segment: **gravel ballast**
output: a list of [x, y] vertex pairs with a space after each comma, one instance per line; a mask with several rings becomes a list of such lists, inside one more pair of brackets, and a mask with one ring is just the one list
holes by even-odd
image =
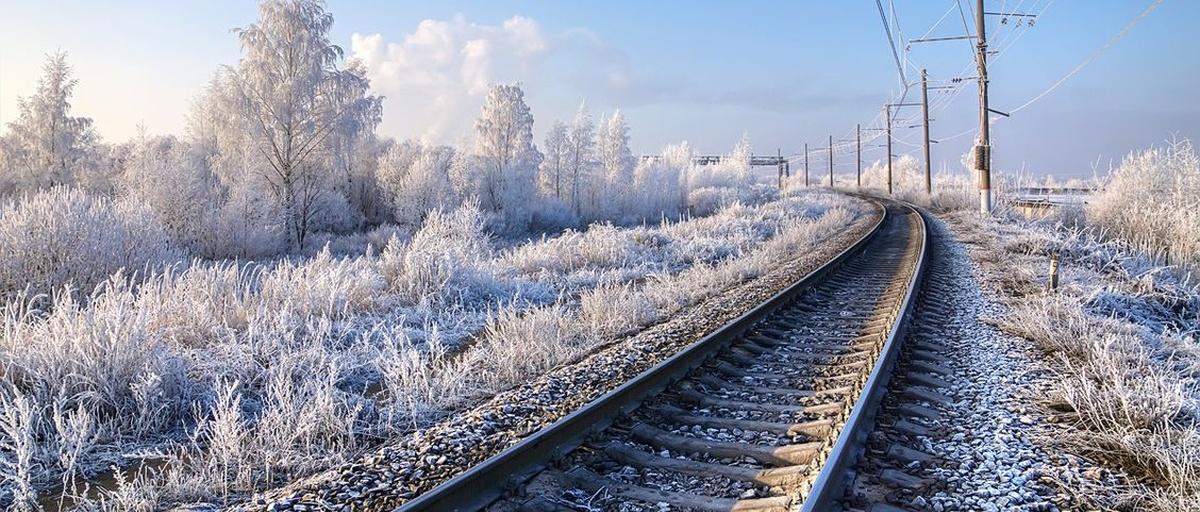
[[1071, 495], [1061, 492], [1061, 485], [1087, 478], [1098, 480], [1107, 476], [1084, 460], [1039, 443], [1054, 429], [1034, 405], [1038, 387], [1050, 385], [1041, 354], [1025, 340], [1004, 334], [984, 320], [1005, 314], [1005, 307], [994, 299], [991, 291], [981, 288], [981, 274], [993, 270], [980, 268], [970, 260], [968, 252], [944, 223], [935, 219], [929, 227], [938, 235], [934, 256], [943, 260], [929, 278], [939, 280], [938, 301], [951, 306], [947, 311], [930, 314], [934, 317], [918, 323], [912, 333], [945, 347], [940, 364], [954, 371], [943, 378], [951, 386], [935, 390], [952, 400], [947, 403], [920, 403], [941, 413], [931, 436], [918, 437], [924, 446], [912, 446], [936, 457], [941, 461], [910, 472], [933, 483], [927, 489], [908, 497], [907, 506], [915, 510], [956, 511], [986, 511], [1015, 510], [1045, 511], [1074, 510], [1080, 505]]
[[[1052, 422], [1036, 401], [1052, 383], [1045, 355], [1027, 340], [1004, 333], [988, 321], [1007, 314], [994, 283], [996, 275], [1005, 269], [972, 260], [972, 253], [954, 235], [965, 227], [956, 224], [953, 229], [938, 219], [929, 226], [938, 235], [934, 255], [941, 260], [929, 277], [938, 282], [935, 301], [946, 305], [946, 310], [926, 314], [931, 316], [918, 319], [911, 335], [943, 347], [939, 364], [953, 371], [942, 378], [950, 387], [938, 387], [935, 392], [951, 399], [947, 403], [916, 402], [941, 414], [940, 419], [927, 425], [933, 429], [930, 436], [914, 436], [918, 444], [907, 446], [934, 456], [934, 463], [914, 464], [903, 471], [931, 483], [918, 491], [905, 491], [891, 499], [913, 510], [954, 511], [995, 511], [1008, 510], [1050, 511], [1087, 509], [1085, 499], [1069, 491], [1086, 482], [1090, 488], [1121, 484], [1118, 476], [1048, 443], [1063, 427]], [[892, 412], [901, 403], [913, 403], [912, 399], [898, 396], [911, 384], [902, 380], [892, 383], [889, 400]], [[903, 437], [881, 428], [871, 435], [876, 448], [887, 447]], [[904, 418], [902, 414], [885, 420], [889, 422]]]

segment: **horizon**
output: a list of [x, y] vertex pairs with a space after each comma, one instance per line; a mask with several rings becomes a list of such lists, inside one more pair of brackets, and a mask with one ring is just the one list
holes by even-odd
[[[609, 8], [532, 3], [513, 9], [470, 0], [430, 6], [384, 6], [333, 1], [326, 4], [335, 19], [332, 36], [348, 57], [365, 62], [374, 93], [385, 96], [381, 135], [456, 145], [466, 142], [488, 84], [522, 82], [535, 119], [535, 139], [540, 143], [553, 120], [569, 120], [580, 103], [587, 102], [595, 118], [620, 108], [630, 122], [633, 152], [654, 155], [666, 144], [686, 140], [703, 153], [727, 153], [745, 132], [757, 154], [798, 154], [804, 142], [820, 148], [828, 136], [853, 135], [854, 124], [878, 121], [879, 107], [899, 90], [896, 66], [878, 13], [872, 5], [775, 6], [778, 15], [762, 18], [765, 2], [749, 7], [718, 5], [691, 11], [664, 4], [644, 8], [622, 3]], [[1194, 55], [1158, 51], [1191, 43], [1184, 25], [1200, 16], [1200, 5], [1166, 1], [1108, 48], [1103, 46], [1147, 7], [1121, 2], [1078, 4], [1034, 2], [1020, 9], [1040, 14], [1036, 26], [991, 23], [989, 38], [1004, 52], [993, 58], [992, 107], [1003, 111], [1035, 98], [1082, 62], [1089, 64], [1028, 108], [992, 128], [996, 170], [1066, 178], [1088, 177], [1120, 162], [1126, 154], [1177, 137], [1195, 139], [1200, 111], [1200, 60]], [[188, 106], [219, 67], [238, 63], [240, 48], [231, 28], [249, 25], [257, 16], [254, 3], [222, 2], [186, 7], [137, 1], [118, 17], [111, 7], [68, 2], [57, 8], [21, 3], [4, 6], [18, 26], [0, 36], [0, 134], [16, 116], [17, 99], [33, 92], [46, 53], [65, 50], [78, 80], [72, 113], [91, 118], [106, 142], [128, 141], [142, 125], [151, 133], [183, 135]], [[977, 119], [973, 82], [945, 94], [930, 90], [932, 138], [955, 137], [933, 146], [933, 169], [962, 169], [958, 159], [969, 149]], [[945, 80], [971, 64], [967, 49], [952, 41], [900, 48], [910, 82], [921, 63], [929, 63], [931, 80]], [[947, 36], [963, 31], [953, 2], [905, 6], [897, 20], [904, 38]], [[895, 153], [920, 155], [919, 132], [897, 128]], [[853, 150], [836, 155], [840, 174], [852, 169]], [[879, 161], [883, 156], [877, 148], [864, 148], [863, 162]], [[814, 17], [829, 21], [814, 27], [807, 22]]]

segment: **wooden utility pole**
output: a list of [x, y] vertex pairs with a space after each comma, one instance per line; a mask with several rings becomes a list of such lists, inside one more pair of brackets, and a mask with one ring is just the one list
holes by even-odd
[[862, 163], [861, 154], [861, 124], [856, 124], [856, 143], [857, 165], [856, 170], [857, 187], [861, 189], [861, 172], [862, 168], [861, 163]]
[[990, 172], [990, 146], [987, 65], [987, 50], [984, 5], [984, 0], [977, 0], [975, 9], [977, 36], [977, 44], [976, 57], [978, 80], [980, 112], [979, 140], [974, 152], [975, 166], [978, 172], [979, 193], [981, 213], [990, 215], [992, 211], [992, 200]]
[[924, 151], [924, 167], [925, 189], [927, 194], [931, 194], [932, 190], [931, 185], [930, 139], [929, 121], [927, 73], [924, 67], [921, 71], [922, 99], [923, 129], [924, 133], [923, 145]]
[[804, 161], [805, 183], [805, 187], [809, 187], [810, 184], [809, 175], [808, 146], [806, 142], [804, 145]]
[[892, 141], [891, 118], [891, 105], [885, 105], [886, 130], [887, 174], [887, 186], [888, 194], [891, 195], [893, 191], [892, 176]]
[[833, 140], [831, 134], [829, 137], [829, 168], [830, 188], [834, 188], [834, 163]]
[[892, 162], [893, 158], [892, 149], [892, 122], [891, 111], [893, 107], [921, 106], [921, 103], [908, 102], [903, 103], [890, 103], [884, 105], [886, 122], [886, 127], [885, 129], [887, 142], [886, 146], [887, 152], [887, 187], [889, 195], [893, 193], [893, 177]]
[[779, 161], [777, 164], [777, 177], [778, 187], [781, 191], [783, 188], [783, 178], [784, 166], [781, 155], [781, 150], [777, 147], [777, 157]]

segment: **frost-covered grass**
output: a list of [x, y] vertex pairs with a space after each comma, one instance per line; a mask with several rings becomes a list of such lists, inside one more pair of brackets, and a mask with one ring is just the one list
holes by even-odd
[[[1200, 347], [1200, 290], [1195, 273], [1200, 263], [1200, 160], [1188, 140], [1129, 154], [1102, 182], [1102, 189], [1082, 206], [1062, 206], [1056, 214], [1035, 223], [1020, 219], [1001, 208], [996, 218], [984, 221], [972, 212], [973, 203], [950, 213], [979, 249], [974, 256], [990, 271], [987, 280], [1007, 298], [1009, 313], [995, 321], [1001, 328], [1031, 340], [1052, 357], [1056, 385], [1044, 397], [1055, 415], [1072, 427], [1058, 442], [1133, 477], [1130, 487], [1094, 493], [1101, 506], [1138, 510], [1200, 510]], [[1050, 253], [1062, 256], [1064, 286], [1057, 293], [1044, 290]]]
[[[904, 155], [893, 160], [892, 169], [893, 197], [937, 211], [951, 211], [978, 208], [978, 188], [973, 174], [966, 171], [955, 172], [945, 169], [935, 171], [932, 176], [932, 195], [925, 192], [924, 170], [921, 161], [910, 155]], [[862, 175], [862, 185], [865, 190], [878, 195], [886, 196], [888, 175], [885, 161], [877, 161], [864, 168]], [[1007, 180], [998, 176], [994, 179], [995, 193], [999, 196], [1003, 196]]]
[[[1084, 236], [1118, 245], [1124, 250], [1140, 253], [1156, 263], [1170, 266], [1182, 275], [1192, 272], [1193, 278], [1200, 267], [1200, 161], [1190, 140], [1182, 139], [1128, 154], [1106, 177], [1097, 179], [1098, 192], [1088, 197], [1084, 204], [1067, 204], [1060, 206], [1050, 221], [1059, 223], [1068, 231], [1085, 231]], [[938, 173], [933, 178], [933, 195], [925, 194], [920, 161], [906, 155], [893, 162], [894, 193], [897, 197], [937, 211], [968, 211], [978, 208], [977, 190], [972, 176], [968, 174]], [[1015, 196], [1009, 193], [1017, 182], [1026, 181], [1019, 176], [998, 173], [992, 177], [997, 211], [1002, 215], [1007, 213]], [[881, 195], [886, 188], [886, 170], [883, 163], [876, 162], [863, 171], [863, 187]]]
[[[483, 215], [472, 206], [431, 214], [411, 237], [389, 232], [386, 243], [358, 256], [336, 256], [326, 249], [307, 259], [286, 259], [260, 264], [229, 261], [160, 266], [171, 253], [148, 253], [128, 264], [151, 269], [136, 276], [110, 269], [87, 293], [56, 293], [44, 298], [12, 291], [0, 314], [0, 498], [16, 509], [34, 508], [37, 494], [90, 496], [74, 503], [114, 510], [149, 509], [196, 501], [219, 503], [323, 469], [576, 357], [599, 345], [664, 319], [675, 311], [803, 253], [864, 218], [870, 207], [837, 195], [811, 193], [751, 206], [733, 205], [704, 218], [626, 229], [601, 225], [500, 249], [483, 228]], [[87, 493], [85, 481], [114, 464], [137, 462], [142, 472], [116, 474], [112, 488]], [[68, 285], [75, 278], [68, 272], [47, 281], [47, 288]], [[38, 255], [36, 247], [12, 249]]]
[[1111, 174], [1101, 191], [1092, 198], [1085, 209], [1087, 223], [1104, 231], [1107, 236], [1124, 240], [1139, 250], [1166, 262], [1200, 267], [1200, 161], [1190, 141], [1187, 139], [1129, 154]]
[[[993, 320], [1001, 329], [1031, 340], [1049, 356], [1054, 385], [1042, 396], [1052, 416], [1070, 427], [1053, 441], [1132, 477], [1129, 488], [1083, 490], [1101, 506], [1123, 510], [1200, 510], [1200, 346], [1200, 290], [1177, 273], [1156, 265], [1153, 257], [1122, 240], [1105, 237], [1091, 229], [1068, 229], [1050, 222], [1028, 223], [1012, 217], [984, 221], [971, 212], [953, 215], [964, 240], [976, 247], [975, 258], [982, 263], [988, 283], [1000, 291], [1008, 306], [1006, 314]], [[1053, 293], [1045, 289], [1050, 253], [1062, 255], [1061, 288]]]

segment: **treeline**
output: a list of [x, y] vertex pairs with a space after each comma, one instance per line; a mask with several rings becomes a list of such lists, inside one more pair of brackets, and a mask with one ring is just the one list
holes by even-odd
[[733, 200], [766, 193], [766, 187], [754, 187], [749, 172], [749, 145], [743, 140], [723, 164], [693, 169], [688, 144], [668, 146], [659, 159], [638, 160], [629, 149], [629, 127], [619, 111], [596, 121], [582, 105], [571, 123], [555, 121], [539, 148], [533, 136], [534, 119], [519, 85], [496, 85], [488, 92], [475, 125], [474, 144], [464, 148], [390, 140], [377, 134], [384, 98], [372, 94], [365, 69], [328, 40], [334, 19], [318, 0], [266, 0], [260, 4], [258, 22], [236, 31], [243, 53], [238, 64], [220, 68], [193, 104], [183, 136], [141, 134], [126, 143], [103, 143], [89, 118], [72, 116], [70, 101], [76, 83], [64, 53], [49, 57], [34, 94], [19, 101], [19, 116], [0, 139], [0, 194], [8, 197], [6, 211], [27, 211], [34, 205], [52, 209], [46, 215], [83, 196], [101, 201], [100, 207], [150, 217], [178, 250], [204, 258], [256, 258], [302, 250], [312, 233], [351, 233], [386, 224], [417, 226], [432, 211], [472, 202], [487, 214], [487, 227], [495, 233], [513, 234], [573, 227], [596, 221], [632, 223], [691, 213], [704, 214]]

